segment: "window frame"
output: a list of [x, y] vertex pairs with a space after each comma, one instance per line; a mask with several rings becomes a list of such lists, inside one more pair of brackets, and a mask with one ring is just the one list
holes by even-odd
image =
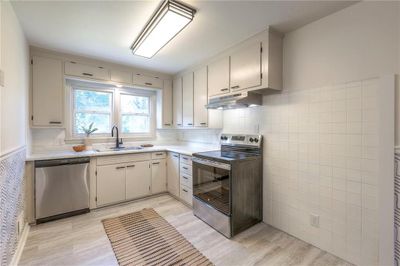
[[[74, 142], [85, 138], [85, 134], [75, 134], [74, 130], [75, 122], [75, 98], [74, 90], [85, 90], [111, 93], [111, 98], [110, 133], [94, 133], [91, 135], [91, 139], [96, 140], [101, 140], [110, 141], [115, 139], [111, 137], [111, 128], [115, 125], [117, 125], [119, 129], [119, 137], [129, 140], [154, 139], [156, 135], [156, 124], [157, 120], [156, 113], [157, 115], [156, 108], [157, 102], [156, 95], [156, 91], [151, 89], [146, 89], [135, 87], [126, 87], [118, 88], [111, 84], [104, 84], [77, 80], [67, 79], [65, 84], [66, 90], [67, 111], [66, 114], [66, 142]], [[122, 133], [122, 118], [120, 102], [120, 94], [124, 94], [149, 97], [149, 101], [150, 131], [147, 133]]]

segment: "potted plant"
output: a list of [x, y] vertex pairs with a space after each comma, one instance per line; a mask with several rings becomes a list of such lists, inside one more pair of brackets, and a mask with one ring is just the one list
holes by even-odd
[[92, 143], [90, 137], [91, 134], [98, 130], [98, 128], [94, 128], [93, 125], [94, 124], [93, 122], [88, 126], [90, 127], [83, 126], [81, 127], [85, 134], [84, 143], [84, 144], [86, 147], [86, 149], [91, 149]]

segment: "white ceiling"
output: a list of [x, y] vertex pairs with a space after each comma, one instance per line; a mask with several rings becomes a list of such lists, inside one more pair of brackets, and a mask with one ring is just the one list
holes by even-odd
[[28, 41], [32, 45], [62, 52], [72, 53], [114, 62], [173, 74], [204, 60], [249, 37], [263, 30], [269, 25], [283, 32], [288, 32], [351, 5], [355, 1], [206, 1], [190, 0], [184, 1], [197, 9], [194, 20], [156, 55], [151, 60], [132, 55], [129, 47], [159, 4], [159, 1], [16, 1], [12, 4], [26, 34]]

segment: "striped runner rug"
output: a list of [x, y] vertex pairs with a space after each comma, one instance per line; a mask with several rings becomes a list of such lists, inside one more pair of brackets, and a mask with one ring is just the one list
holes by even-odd
[[213, 264], [188, 241], [171, 225], [153, 209], [143, 209], [143, 210], [118, 217], [103, 220], [102, 222], [115, 254], [118, 261], [119, 265], [141, 265], [145, 266], [156, 265], [195, 265], [204, 266]]

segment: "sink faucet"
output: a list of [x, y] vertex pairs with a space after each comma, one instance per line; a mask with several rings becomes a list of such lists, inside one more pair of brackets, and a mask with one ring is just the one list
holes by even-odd
[[114, 128], [116, 131], [116, 143], [115, 148], [118, 148], [116, 149], [120, 148], [120, 144], [124, 144], [122, 142], [122, 137], [120, 141], [119, 139], [119, 131], [117, 126], [115, 124], [112, 128], [111, 132], [111, 136], [114, 137]]

